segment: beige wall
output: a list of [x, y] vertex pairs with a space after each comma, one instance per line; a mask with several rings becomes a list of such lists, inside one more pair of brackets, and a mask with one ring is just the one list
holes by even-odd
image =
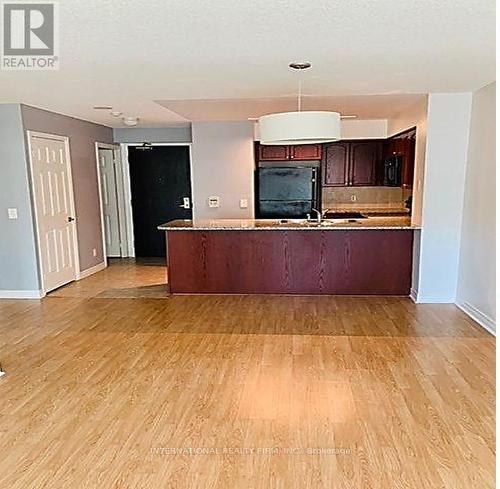
[[[193, 218], [198, 219], [231, 218], [252, 218], [254, 214], [254, 157], [253, 124], [248, 121], [236, 122], [193, 122], [192, 127], [192, 136], [193, 140], [191, 150], [193, 199]], [[208, 196], [218, 196], [220, 200], [220, 208], [209, 208], [208, 203]], [[240, 199], [247, 199], [249, 206], [245, 209], [240, 208]]]
[[[370, 204], [379, 205], [386, 204], [391, 207], [404, 207], [404, 195], [402, 187], [380, 187], [324, 187], [322, 193], [322, 199], [323, 207], [331, 205], [341, 204], [358, 205], [362, 206]], [[355, 198], [354, 202], [352, 197]]]
[[495, 149], [495, 96], [496, 84], [493, 83], [473, 93], [469, 144], [466, 173], [464, 202], [460, 252], [457, 303], [491, 329], [495, 329], [496, 316], [495, 303], [496, 294], [495, 283], [495, 226], [496, 222], [495, 209], [495, 166], [496, 162]]
[[387, 119], [360, 120], [356, 119], [345, 119], [341, 121], [341, 135], [342, 139], [361, 139], [372, 138], [374, 139], [387, 137], [388, 123]]
[[428, 97], [423, 95], [422, 99], [410, 106], [394, 117], [388, 120], [388, 137], [416, 126], [415, 168], [414, 173], [412, 220], [413, 225], [422, 225], [422, 208], [423, 186], [425, 167], [425, 158], [427, 134], [427, 125]]

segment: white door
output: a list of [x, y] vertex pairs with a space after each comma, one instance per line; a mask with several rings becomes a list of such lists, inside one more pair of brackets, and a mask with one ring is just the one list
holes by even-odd
[[115, 172], [114, 153], [113, 149], [103, 149], [101, 147], [98, 151], [100, 179], [100, 186], [104, 232], [105, 236], [106, 257], [121, 257], [120, 238], [120, 232], [119, 209], [117, 194], [117, 181]]
[[41, 265], [41, 271], [44, 291], [47, 292], [76, 279], [78, 268], [76, 264], [76, 229], [71, 172], [67, 142], [64, 138], [60, 138], [30, 134], [31, 167]]

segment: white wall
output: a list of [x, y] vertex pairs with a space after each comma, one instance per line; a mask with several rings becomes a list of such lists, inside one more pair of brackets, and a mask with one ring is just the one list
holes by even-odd
[[465, 189], [459, 268], [457, 303], [482, 324], [495, 331], [496, 314], [495, 307], [496, 290], [495, 285], [495, 155], [495, 96], [496, 84], [492, 83], [473, 94], [471, 123]]
[[420, 243], [420, 260], [419, 267], [418, 302], [454, 303], [456, 299], [464, 188], [469, 135], [472, 93], [438, 93], [429, 95], [427, 130], [427, 139], [422, 214], [422, 229]]
[[414, 171], [414, 178], [412, 206], [412, 224], [418, 226], [422, 225], [422, 205], [423, 183], [425, 168], [425, 158], [427, 135], [427, 127], [428, 97], [426, 96], [417, 102], [406, 108], [401, 112], [392, 118], [388, 120], [388, 126], [387, 131], [389, 137], [416, 126], [415, 168]]
[[[198, 219], [240, 218], [254, 218], [254, 160], [253, 123], [248, 121], [238, 122], [192, 122], [192, 147], [191, 151], [192, 167], [193, 202], [193, 218]], [[220, 208], [209, 208], [208, 203], [208, 196], [220, 196]], [[249, 206], [245, 209], [240, 209], [240, 199], [247, 199]]]
[[[414, 180], [412, 192], [412, 207], [411, 220], [413, 225], [417, 226], [421, 226], [422, 222], [422, 209], [423, 183], [425, 171], [425, 159], [427, 136], [427, 127], [428, 97], [423, 95], [422, 99], [409, 106], [395, 116], [388, 120], [387, 132], [389, 137], [411, 128], [416, 127], [415, 163], [414, 172]], [[415, 300], [418, 295], [419, 282], [420, 250], [421, 232], [417, 229], [414, 233], [413, 253], [412, 296]]]

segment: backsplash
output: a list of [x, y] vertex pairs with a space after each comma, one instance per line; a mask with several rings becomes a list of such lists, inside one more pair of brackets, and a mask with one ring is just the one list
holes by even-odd
[[331, 205], [346, 204], [360, 204], [358, 205], [374, 204], [378, 205], [383, 204], [387, 204], [392, 207], [400, 204], [404, 208], [404, 201], [408, 195], [405, 196], [401, 187], [384, 187], [378, 186], [376, 187], [323, 187], [322, 194], [323, 207]]

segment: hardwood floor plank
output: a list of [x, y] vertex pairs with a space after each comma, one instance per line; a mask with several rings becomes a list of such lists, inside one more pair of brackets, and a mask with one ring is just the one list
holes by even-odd
[[45, 488], [281, 488], [444, 488], [494, 488], [495, 400], [495, 339], [452, 305], [417, 305], [402, 297], [255, 296], [177, 296], [157, 295], [165, 276], [164, 267], [123, 260], [90, 277], [56, 291], [43, 300], [0, 300], [0, 359], [8, 374], [0, 379], [0, 489]]

